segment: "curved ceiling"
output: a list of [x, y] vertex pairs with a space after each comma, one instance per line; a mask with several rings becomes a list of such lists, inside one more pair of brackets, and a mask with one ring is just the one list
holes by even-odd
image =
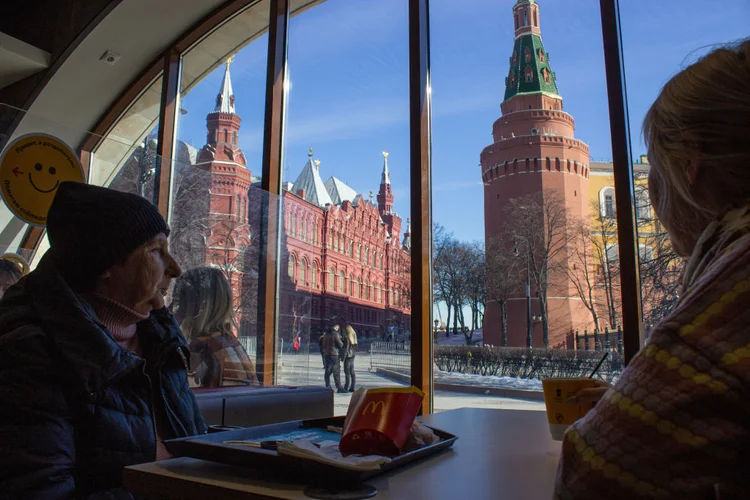
[[[224, 2], [219, 0], [122, 0], [77, 47], [53, 76], [31, 106], [28, 112], [14, 132], [13, 137], [32, 131], [42, 131], [58, 136], [75, 148], [86, 138], [86, 131], [91, 130], [104, 112], [144, 69], [178, 37]], [[115, 65], [109, 65], [99, 59], [107, 49], [122, 56]]]

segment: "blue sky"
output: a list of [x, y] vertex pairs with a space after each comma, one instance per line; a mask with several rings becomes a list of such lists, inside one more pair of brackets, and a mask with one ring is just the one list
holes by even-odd
[[[408, 16], [406, 0], [330, 0], [291, 19], [289, 31], [289, 69], [291, 84], [287, 113], [283, 179], [293, 181], [305, 163], [309, 146], [320, 161], [323, 180], [334, 174], [365, 195], [371, 190], [377, 193], [383, 161], [381, 151], [388, 150], [396, 210], [405, 219], [409, 212], [408, 137]], [[515, 0], [431, 0], [431, 58], [433, 101], [433, 195], [434, 219], [463, 240], [484, 239], [483, 194], [478, 164], [480, 151], [492, 142], [491, 125], [499, 116], [513, 39], [511, 11]], [[641, 119], [660, 89], [672, 75], [717, 44], [748, 36], [746, 22], [750, 17], [750, 0], [726, 0], [719, 3], [702, 0], [621, 0], [621, 11], [631, 127], [634, 154], [644, 153], [640, 133]], [[576, 137], [588, 143], [593, 161], [611, 158], [606, 91], [598, 0], [540, 0], [542, 36], [566, 109], [576, 120]], [[231, 68], [238, 113], [243, 118], [240, 141], [254, 175], [260, 174], [267, 42], [265, 35], [239, 52]], [[200, 148], [205, 140], [205, 115], [212, 110], [224, 71], [220, 67], [184, 97], [182, 105], [188, 112], [180, 121], [179, 138]]]

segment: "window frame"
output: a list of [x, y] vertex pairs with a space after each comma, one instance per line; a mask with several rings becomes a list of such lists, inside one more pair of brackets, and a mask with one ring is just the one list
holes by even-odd
[[[642, 338], [636, 222], [632, 159], [622, 51], [622, 39], [618, 0], [600, 0], [600, 5], [615, 180], [615, 203], [622, 270], [623, 320], [625, 358], [628, 362], [639, 350]], [[424, 296], [431, 293], [431, 187], [424, 179], [430, 179], [430, 100], [429, 85], [430, 63], [429, 0], [403, 0], [409, 2], [409, 28], [410, 188], [413, 229], [411, 280], [413, 295]], [[258, 0], [230, 0], [219, 7], [178, 38], [131, 83], [94, 127], [92, 136], [78, 148], [86, 172], [100, 140], [116, 125], [120, 117], [156, 77], [163, 77], [160, 113], [160, 155], [171, 159], [175, 138], [181, 55]], [[285, 96], [283, 85], [286, 80], [288, 33], [291, 0], [270, 0], [266, 101], [261, 188], [272, 195], [281, 196], [281, 171]], [[270, 216], [268, 230], [261, 238], [260, 245], [266, 256], [266, 264], [259, 274], [259, 324], [258, 375], [264, 385], [272, 385], [275, 379], [276, 361], [272, 349], [264, 349], [263, 345], [272, 345], [277, 333], [275, 301], [279, 260], [274, 245], [280, 229]], [[422, 307], [422, 300], [412, 303], [412, 383], [427, 392], [424, 411], [431, 412], [432, 382], [431, 307]], [[169, 213], [171, 168], [160, 168], [155, 187], [157, 206], [166, 217]], [[22, 240], [22, 248], [35, 250], [41, 240], [44, 231], [30, 227]], [[391, 299], [386, 291], [386, 303]]]

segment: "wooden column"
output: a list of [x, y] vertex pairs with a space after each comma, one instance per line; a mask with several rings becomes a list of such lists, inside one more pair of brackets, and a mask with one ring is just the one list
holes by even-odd
[[626, 364], [636, 355], [642, 342], [642, 316], [637, 229], [631, 147], [621, 30], [618, 0], [600, 0], [601, 14], [610, 123], [615, 187], [619, 255], [621, 270], [621, 288], [622, 300], [624, 357]]
[[287, 57], [289, 0], [271, 0], [270, 12], [269, 41], [267, 64], [266, 103], [261, 186], [264, 191], [259, 239], [260, 248], [258, 306], [258, 318], [256, 368], [260, 381], [267, 386], [275, 384], [276, 375], [276, 361], [275, 348], [278, 313], [280, 239], [282, 227], [282, 207], [281, 174], [283, 139], [283, 126], [286, 92], [285, 84], [287, 77], [286, 67]]
[[433, 384], [431, 327], [432, 323], [432, 279], [431, 256], [432, 245], [431, 186], [431, 115], [428, 0], [409, 0], [409, 92], [410, 114], [410, 193], [412, 224], [411, 294], [412, 298], [411, 321], [411, 382], [426, 393], [422, 413], [431, 413], [433, 408]]
[[157, 153], [159, 157], [156, 163], [156, 170], [154, 178], [154, 196], [153, 201], [165, 219], [169, 220], [169, 212], [172, 164], [174, 153], [177, 114], [179, 107], [180, 53], [173, 47], [164, 55], [164, 70], [163, 74], [159, 121]]

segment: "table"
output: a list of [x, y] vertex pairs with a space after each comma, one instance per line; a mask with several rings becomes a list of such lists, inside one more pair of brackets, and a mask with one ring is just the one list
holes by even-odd
[[[552, 498], [554, 481], [561, 444], [551, 441], [545, 412], [483, 409], [458, 409], [423, 417], [421, 421], [460, 436], [451, 450], [365, 481], [378, 489], [377, 499], [444, 499], [448, 500], [489, 499], [535, 500]], [[233, 499], [306, 499], [303, 484], [273, 482], [266, 480], [256, 472], [238, 467], [188, 458], [178, 458], [127, 467], [124, 473], [125, 487], [134, 493], [155, 498], [178, 498], [202, 500]]]

